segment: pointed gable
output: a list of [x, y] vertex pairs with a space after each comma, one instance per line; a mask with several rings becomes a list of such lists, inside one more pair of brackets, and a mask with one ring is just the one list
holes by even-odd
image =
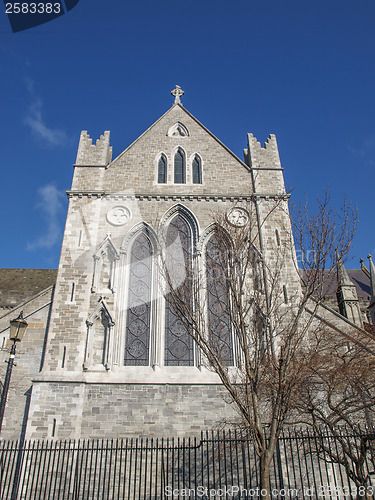
[[[228, 195], [249, 194], [251, 190], [251, 179], [248, 167], [180, 104], [174, 104], [170, 109], [135, 141], [108, 166], [104, 173], [103, 188], [105, 192], [117, 192], [133, 190], [138, 194], [205, 194]], [[158, 183], [158, 170], [161, 157], [166, 158], [167, 164], [166, 183]], [[201, 176], [193, 175], [193, 164], [197, 157], [200, 159]], [[179, 169], [184, 168], [183, 174], [174, 175], [175, 171], [176, 155], [179, 155], [178, 162], [186, 162], [182, 168], [179, 163]]]

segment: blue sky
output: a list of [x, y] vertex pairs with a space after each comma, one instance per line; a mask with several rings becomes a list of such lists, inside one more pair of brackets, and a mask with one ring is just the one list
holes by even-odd
[[5, 12], [0, 13], [1, 170], [2, 194], [0, 198], [3, 236], [0, 252], [0, 267], [37, 268], [57, 267], [67, 206], [65, 191], [70, 188], [80, 131], [86, 129], [95, 140], [105, 130], [110, 130], [115, 157], [172, 105], [171, 91], [178, 83], [184, 90], [183, 105], [241, 158], [247, 132], [252, 132], [263, 144], [269, 133], [276, 133], [287, 186], [294, 188], [292, 198], [313, 200], [329, 185], [333, 201], [340, 206], [346, 192], [351, 201], [358, 204], [360, 222], [348, 267], [359, 267], [359, 258], [375, 252], [374, 220], [375, 158], [375, 2], [371, 0], [347, 1], [330, 0], [310, 2], [290, 0], [261, 2], [252, 0], [227, 2], [206, 0], [182, 2], [80, 0], [79, 4], [67, 14], [44, 25], [22, 32], [12, 33]]

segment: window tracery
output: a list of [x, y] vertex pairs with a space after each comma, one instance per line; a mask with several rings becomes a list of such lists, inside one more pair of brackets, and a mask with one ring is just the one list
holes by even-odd
[[[180, 287], [181, 292], [185, 297], [185, 303], [190, 301], [190, 305], [193, 306], [192, 301], [191, 270], [192, 272], [192, 237], [191, 230], [186, 220], [180, 214], [173, 218], [168, 227], [166, 238], [166, 263], [169, 275], [171, 276], [170, 284]], [[187, 329], [186, 320], [182, 320], [178, 313], [175, 311], [171, 302], [171, 297], [167, 294], [165, 305], [165, 366], [192, 366], [194, 363], [194, 355], [193, 340]]]
[[139, 366], [145, 366], [149, 365], [150, 349], [151, 319], [151, 305], [153, 262], [153, 251], [150, 241], [144, 233], [141, 233], [134, 241], [131, 249], [129, 274], [128, 301], [124, 362], [125, 365]]
[[180, 122], [177, 122], [168, 129], [167, 135], [170, 137], [187, 137], [190, 135], [188, 130], [186, 126]]
[[227, 284], [227, 273], [226, 269], [229, 264], [228, 259], [228, 249], [223, 247], [223, 242], [219, 242], [218, 237], [214, 234], [207, 243], [205, 255], [206, 271], [207, 295], [206, 299], [207, 303], [208, 329], [209, 339], [216, 355], [227, 365], [234, 365], [233, 344], [230, 316], [230, 301], [229, 292]]

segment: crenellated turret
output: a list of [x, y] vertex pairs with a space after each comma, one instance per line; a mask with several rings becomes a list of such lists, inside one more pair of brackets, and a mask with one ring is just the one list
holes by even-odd
[[254, 135], [250, 133], [248, 136], [248, 148], [244, 150], [246, 164], [252, 169], [253, 175], [253, 184], [254, 192], [263, 195], [285, 194], [285, 190], [283, 174], [283, 169], [281, 165], [277, 143], [275, 134], [271, 134], [268, 138], [263, 147]]
[[107, 166], [111, 162], [112, 156], [112, 148], [110, 145], [110, 131], [105, 131], [96, 142], [96, 145], [92, 144], [92, 140], [86, 130], [81, 132], [79, 144], [75, 166]]
[[[279, 277], [280, 289], [275, 293], [280, 293], [285, 303], [289, 301], [298, 302], [301, 291], [301, 285], [293, 239], [288, 203], [289, 196], [285, 190], [284, 178], [275, 134], [269, 136], [263, 147], [254, 135], [250, 133], [247, 137], [247, 148], [244, 152], [245, 160], [251, 171], [253, 194], [256, 210], [256, 214], [259, 231], [259, 244], [265, 266], [272, 273], [277, 271]], [[266, 289], [266, 294], [270, 293]]]
[[248, 142], [249, 162], [250, 160], [249, 166], [255, 168], [264, 168], [266, 167], [281, 168], [281, 166], [276, 137], [274, 134], [270, 134], [263, 148], [261, 144], [251, 132], [248, 136]]

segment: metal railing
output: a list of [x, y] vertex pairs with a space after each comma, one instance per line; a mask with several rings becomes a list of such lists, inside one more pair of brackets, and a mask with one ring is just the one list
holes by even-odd
[[[34, 500], [61, 499], [136, 500], [178, 498], [235, 498], [262, 498], [262, 492], [259, 488], [259, 461], [252, 436], [229, 431], [202, 434], [201, 438], [171, 439], [127, 439], [68, 441], [28, 441], [21, 446], [16, 442], [6, 441], [0, 442], [0, 500], [17, 499]], [[375, 435], [373, 429], [363, 428], [352, 429], [340, 428], [333, 433], [328, 430], [288, 429], [280, 435], [271, 466], [270, 484], [272, 498], [282, 499], [286, 498], [303, 499], [369, 498], [373, 496], [373, 482], [375, 467]]]

